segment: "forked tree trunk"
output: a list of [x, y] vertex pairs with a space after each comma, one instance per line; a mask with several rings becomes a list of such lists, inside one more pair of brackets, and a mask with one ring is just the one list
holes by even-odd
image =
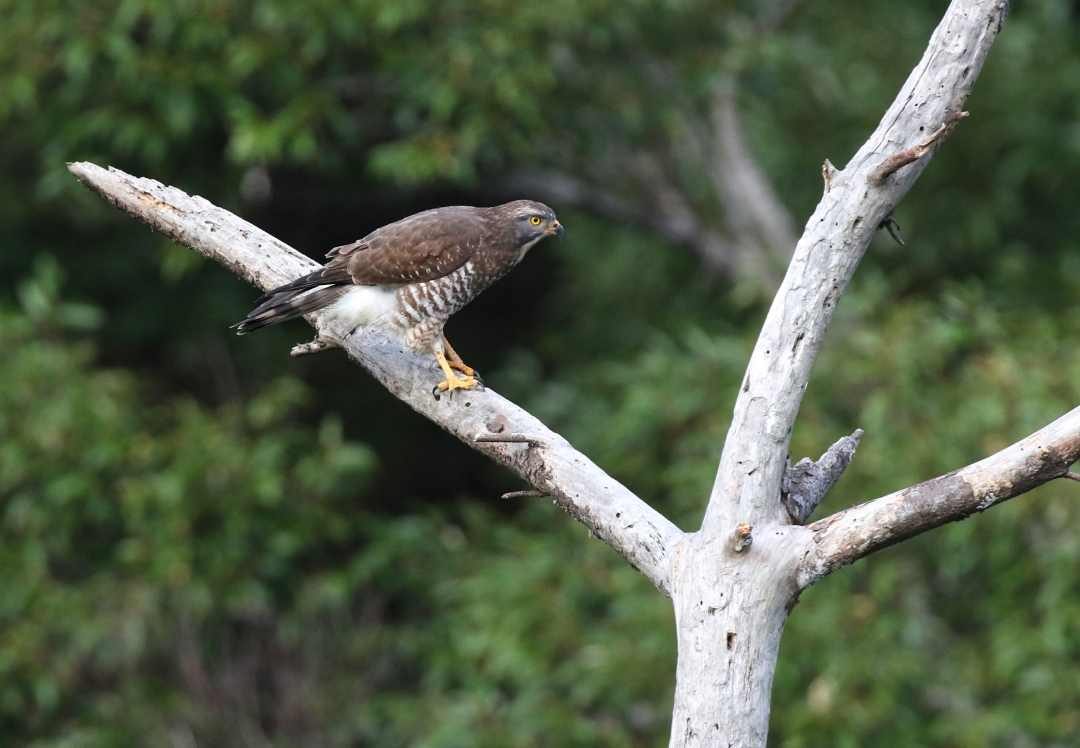
[[803, 544], [790, 542], [793, 528], [789, 525], [755, 538], [751, 547], [736, 553], [734, 543], [706, 539], [699, 533], [688, 534], [673, 553], [672, 593], [678, 638], [678, 659], [671, 739], [671, 746], [765, 746], [768, 729], [772, 683], [783, 629], [798, 594], [793, 573], [801, 555], [792, 551]]
[[760, 748], [766, 745], [771, 688], [784, 624], [807, 578], [798, 571], [805, 558], [814, 556], [815, 532], [793, 523], [780, 499], [792, 430], [818, 349], [838, 301], [873, 236], [925, 166], [936, 147], [964, 115], [963, 105], [1008, 9], [1005, 0], [954, 0], [930, 41], [929, 46], [874, 134], [841, 172], [825, 163], [825, 194], [808, 223], [756, 344], [737, 402], [702, 529], [683, 538], [672, 557], [671, 593], [676, 613], [679, 650], [675, 703], [670, 744], [671, 748]]

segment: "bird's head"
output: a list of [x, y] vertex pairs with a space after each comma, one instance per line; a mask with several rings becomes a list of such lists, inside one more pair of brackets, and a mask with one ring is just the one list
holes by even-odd
[[560, 236], [564, 233], [564, 228], [557, 219], [553, 210], [546, 205], [535, 201], [521, 200], [501, 206], [508, 216], [519, 246], [530, 246], [540, 239], [550, 235]]

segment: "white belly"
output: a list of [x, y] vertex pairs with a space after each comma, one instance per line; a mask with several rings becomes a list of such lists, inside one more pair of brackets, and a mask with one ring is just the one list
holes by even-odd
[[395, 337], [402, 337], [406, 331], [402, 328], [396, 295], [399, 285], [386, 285], [382, 286], [356, 286], [327, 308], [327, 315], [351, 328], [361, 325], [374, 328], [388, 335]]

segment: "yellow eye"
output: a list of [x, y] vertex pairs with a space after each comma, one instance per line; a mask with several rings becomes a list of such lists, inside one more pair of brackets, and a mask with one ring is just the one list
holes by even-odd
[[534, 216], [530, 218], [530, 222], [533, 226], [537, 226], [541, 224], [541, 218], [538, 216]]

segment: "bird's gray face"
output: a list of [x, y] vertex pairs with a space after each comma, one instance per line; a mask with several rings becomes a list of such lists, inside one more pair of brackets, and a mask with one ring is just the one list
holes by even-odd
[[541, 203], [527, 201], [523, 201], [520, 207], [513, 213], [514, 231], [517, 237], [519, 246], [530, 247], [540, 239], [550, 235], [561, 236], [564, 230], [551, 208]]

